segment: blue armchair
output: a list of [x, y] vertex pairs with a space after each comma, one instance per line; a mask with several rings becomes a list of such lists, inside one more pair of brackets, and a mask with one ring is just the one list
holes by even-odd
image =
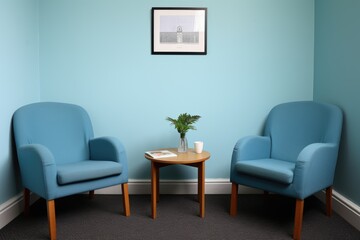
[[128, 189], [128, 178], [127, 159], [124, 147], [116, 138], [106, 137], [94, 138], [91, 121], [86, 111], [79, 106], [70, 104], [50, 102], [43, 102], [26, 105], [20, 108], [13, 114], [13, 127], [22, 181], [24, 188], [25, 213], [28, 213], [30, 192], [35, 193], [46, 200], [50, 235], [50, 239], [56, 239], [55, 199], [70, 195], [89, 191], [91, 198], [94, 194], [94, 190], [114, 185], [121, 184], [122, 190], [124, 212], [125, 216], [130, 216]]
[[326, 188], [326, 208], [327, 216], [331, 215], [332, 208], [331, 204], [333, 179], [337, 160], [342, 127], [342, 112], [337, 106], [309, 101], [279, 104], [271, 110], [266, 121], [263, 136], [252, 136], [241, 138], [234, 147], [231, 164], [230, 179], [232, 186], [230, 209], [230, 215], [235, 216], [237, 212], [238, 184], [247, 186], [291, 197], [296, 199], [294, 228], [293, 239], [301, 239], [301, 234], [304, 199], [309, 196]]

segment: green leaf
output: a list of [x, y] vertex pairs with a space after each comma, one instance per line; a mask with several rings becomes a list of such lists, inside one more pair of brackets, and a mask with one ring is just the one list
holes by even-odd
[[198, 121], [201, 117], [202, 116], [197, 115], [193, 115], [193, 116], [187, 113], [183, 113], [179, 115], [177, 119], [172, 118], [168, 117], [166, 119], [168, 122], [169, 120], [171, 124], [174, 125], [175, 129], [180, 133], [182, 139], [186, 134], [188, 130], [196, 130], [195, 126], [193, 124]]

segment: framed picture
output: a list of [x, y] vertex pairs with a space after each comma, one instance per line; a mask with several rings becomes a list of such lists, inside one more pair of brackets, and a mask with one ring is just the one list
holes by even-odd
[[152, 8], [152, 54], [186, 54], [207, 55], [207, 8]]

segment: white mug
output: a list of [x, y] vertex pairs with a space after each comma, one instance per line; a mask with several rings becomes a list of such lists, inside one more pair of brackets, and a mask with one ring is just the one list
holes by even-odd
[[202, 141], [195, 141], [194, 144], [194, 149], [196, 153], [202, 153], [203, 149], [203, 145], [204, 145]]

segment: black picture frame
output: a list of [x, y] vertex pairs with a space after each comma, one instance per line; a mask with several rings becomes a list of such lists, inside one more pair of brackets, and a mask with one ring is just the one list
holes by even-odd
[[207, 8], [183, 7], [178, 8], [172, 7], [153, 7], [152, 10], [151, 33], [151, 53], [154, 55], [158, 54], [173, 55], [207, 55]]

